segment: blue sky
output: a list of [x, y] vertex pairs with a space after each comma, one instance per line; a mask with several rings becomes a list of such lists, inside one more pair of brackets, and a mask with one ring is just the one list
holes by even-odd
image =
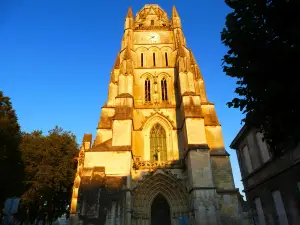
[[227, 108], [226, 103], [234, 97], [235, 80], [226, 76], [222, 71], [222, 58], [226, 51], [220, 40], [220, 33], [225, 23], [225, 17], [230, 10], [222, 0], [199, 1], [193, 0], [178, 1], [164, 0], [159, 1], [129, 0], [107, 1], [91, 0], [87, 1], [79, 0], [1, 0], [0, 5], [0, 88], [10, 98], [19, 118], [20, 124], [23, 130], [28, 132], [38, 129], [46, 132], [57, 125], [76, 134], [78, 143], [82, 142], [83, 133], [91, 133], [95, 136], [97, 123], [99, 122], [101, 107], [106, 100], [109, 77], [117, 54], [120, 49], [124, 23], [128, 7], [132, 6], [134, 14], [147, 3], [157, 3], [171, 16], [172, 4], [176, 6], [182, 21], [183, 29], [187, 42], [188, 47], [192, 49], [204, 78], [209, 100], [215, 103], [217, 114], [222, 125], [224, 139], [227, 151], [231, 154], [231, 160], [236, 186], [242, 190], [241, 179], [235, 152], [230, 149], [229, 145], [241, 127], [240, 122], [243, 116], [238, 110]]

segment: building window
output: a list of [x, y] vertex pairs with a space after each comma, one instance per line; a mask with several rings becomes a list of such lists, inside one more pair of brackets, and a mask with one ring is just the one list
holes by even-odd
[[261, 154], [263, 163], [264, 163], [270, 159], [270, 155], [269, 152], [268, 147], [265, 141], [263, 141], [263, 134], [261, 132], [257, 132], [256, 135], [256, 139], [259, 147], [260, 153]]
[[141, 67], [143, 67], [143, 53], [141, 53]]
[[272, 195], [275, 206], [276, 212], [278, 217], [279, 225], [287, 225], [289, 224], [288, 221], [285, 209], [284, 204], [282, 200], [280, 192], [278, 190], [273, 192], [272, 191]]
[[156, 66], [156, 62], [155, 53], [153, 53], [153, 66]]
[[146, 102], [150, 102], [151, 100], [151, 91], [150, 87], [151, 89], [150, 82], [149, 78], [148, 77], [145, 81], [145, 100]]
[[266, 225], [265, 217], [262, 206], [261, 202], [259, 198], [255, 198], [254, 203], [255, 201], [256, 212], [258, 217], [259, 225]]
[[154, 20], [151, 20], [151, 24], [153, 27], [154, 23]]
[[166, 51], [165, 53], [165, 61], [167, 67], [168, 65], [168, 56]]
[[163, 101], [167, 101], [168, 100], [167, 89], [167, 82], [165, 78], [164, 77], [161, 81], [161, 87], [162, 95], [162, 99]]
[[150, 132], [150, 157], [151, 161], [166, 161], [167, 159], [166, 137], [166, 133], [164, 129], [160, 124], [156, 123], [152, 128]]
[[246, 169], [247, 173], [251, 173], [253, 169], [250, 156], [248, 147], [249, 146], [245, 145], [242, 150], [242, 153], [243, 157], [245, 164], [244, 162], [244, 166]]

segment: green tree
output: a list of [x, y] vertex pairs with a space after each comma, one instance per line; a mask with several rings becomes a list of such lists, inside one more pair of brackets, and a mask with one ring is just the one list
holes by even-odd
[[70, 203], [72, 188], [76, 170], [76, 162], [73, 160], [78, 153], [78, 148], [75, 136], [70, 132], [63, 131], [63, 129], [56, 126], [53, 130], [49, 131], [48, 135], [44, 136], [41, 131], [34, 131], [31, 133], [24, 133], [22, 139], [21, 147], [22, 155], [25, 165], [25, 178], [26, 190], [22, 197], [22, 210], [27, 212], [27, 219], [33, 221], [36, 219], [51, 222], [63, 214], [68, 212], [67, 208]]
[[223, 69], [226, 75], [237, 79], [237, 85], [235, 92], [238, 96], [228, 103], [229, 107], [239, 108], [245, 115], [244, 121], [247, 126], [261, 128], [264, 134], [264, 138], [270, 146], [275, 156], [282, 154], [282, 152], [298, 144], [300, 140], [300, 135], [298, 128], [300, 125], [300, 105], [299, 101], [300, 97], [300, 80], [297, 76], [299, 67], [300, 53], [300, 0], [225, 0], [226, 3], [233, 11], [226, 16], [226, 26], [223, 30], [221, 36], [222, 41], [229, 49], [223, 59]]
[[15, 111], [13, 110], [11, 102], [9, 97], [4, 96], [2, 91], [0, 91], [0, 169], [1, 185], [2, 187], [0, 193], [0, 209], [1, 211], [6, 198], [11, 197], [18, 197], [22, 192], [23, 170], [23, 165], [19, 148], [21, 137], [20, 127], [18, 121]]

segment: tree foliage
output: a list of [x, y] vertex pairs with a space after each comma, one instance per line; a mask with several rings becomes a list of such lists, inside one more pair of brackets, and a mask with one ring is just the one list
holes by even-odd
[[271, 145], [274, 155], [279, 155], [285, 150], [296, 145], [300, 140], [300, 132], [297, 130], [300, 125], [300, 79], [298, 79], [298, 73], [300, 54], [300, 0], [225, 0], [226, 3], [233, 11], [226, 16], [226, 26], [223, 30], [221, 36], [222, 41], [229, 49], [223, 59], [224, 64], [223, 69], [227, 76], [237, 78], [237, 85], [235, 92], [238, 96], [228, 103], [229, 107], [239, 108], [245, 114], [244, 123], [250, 127], [258, 127], [263, 131], [265, 140]]
[[23, 171], [23, 166], [20, 152], [19, 148], [21, 137], [20, 127], [18, 121], [15, 111], [13, 110], [11, 102], [9, 97], [4, 96], [2, 91], [0, 91], [0, 169], [1, 185], [2, 187], [0, 193], [0, 210], [2, 209], [5, 199], [9, 197], [14, 197], [19, 196], [22, 191]]
[[41, 131], [34, 131], [31, 133], [24, 133], [22, 136], [22, 141], [21, 145], [22, 157], [25, 164], [25, 178], [26, 190], [22, 196], [22, 208], [27, 218], [32, 221], [36, 219], [51, 222], [63, 214], [68, 212], [67, 208], [70, 203], [73, 182], [76, 170], [76, 162], [73, 160], [78, 153], [78, 148], [75, 137], [72, 133], [64, 131], [60, 127], [55, 127], [53, 130], [49, 131], [48, 135], [44, 136]]

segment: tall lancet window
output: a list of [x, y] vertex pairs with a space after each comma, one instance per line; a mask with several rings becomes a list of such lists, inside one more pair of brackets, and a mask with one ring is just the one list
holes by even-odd
[[153, 53], [153, 66], [155, 67], [156, 66], [156, 62], [155, 53]]
[[143, 53], [141, 53], [141, 67], [143, 67]]
[[167, 68], [168, 66], [168, 55], [166, 51], [165, 53], [165, 61]]
[[166, 133], [164, 129], [160, 124], [156, 123], [152, 128], [150, 132], [150, 160], [153, 161], [166, 161], [167, 159], [167, 154], [166, 137]]
[[151, 89], [150, 82], [150, 81], [148, 77], [145, 81], [145, 102], [150, 102], [151, 100], [151, 91], [150, 87]]
[[167, 101], [168, 100], [167, 87], [167, 82], [165, 78], [164, 77], [161, 81], [161, 85], [162, 99], [163, 101]]

